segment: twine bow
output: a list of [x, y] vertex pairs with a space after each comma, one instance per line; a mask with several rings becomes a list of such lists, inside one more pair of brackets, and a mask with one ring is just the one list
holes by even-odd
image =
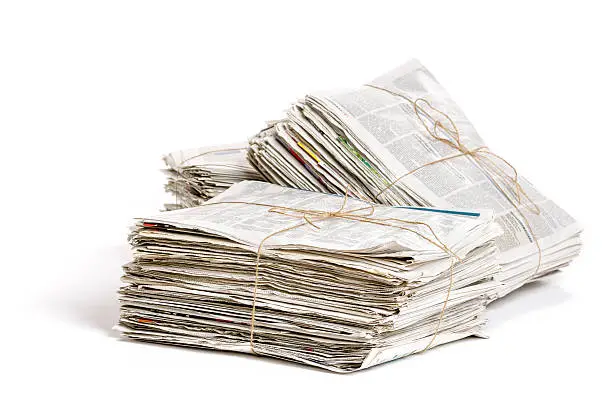
[[[524, 221], [526, 227], [537, 249], [538, 258], [537, 265], [532, 277], [536, 275], [541, 266], [542, 258], [542, 250], [533, 228], [522, 209], [523, 208], [536, 215], [541, 213], [539, 206], [531, 199], [519, 182], [519, 177], [516, 168], [505, 159], [497, 154], [490, 151], [488, 147], [482, 146], [471, 149], [464, 144], [459, 131], [453, 119], [447, 114], [433, 106], [430, 102], [422, 98], [413, 100], [397, 92], [371, 84], [364, 85], [404, 99], [412, 105], [416, 116], [429, 135], [434, 139], [457, 151], [458, 153], [438, 159], [420, 166], [398, 177], [379, 192], [375, 197], [377, 198], [396, 184], [402, 179], [426, 167], [460, 157], [470, 158], [487, 176], [492, 183], [509, 202]], [[425, 108], [425, 106], [442, 116], [450, 125], [445, 124], [431, 115]], [[444, 131], [449, 137], [440, 134], [440, 130]], [[428, 126], [424, 117], [430, 122]]]
[[[227, 204], [237, 204], [264, 207], [268, 208], [269, 212], [296, 218], [303, 220], [299, 223], [273, 232], [263, 238], [257, 247], [256, 259], [250, 329], [250, 347], [253, 354], [258, 354], [255, 348], [254, 339], [256, 320], [256, 306], [260, 265], [264, 244], [271, 238], [280, 234], [308, 225], [316, 229], [321, 229], [316, 223], [333, 218], [372, 224], [408, 231], [422, 238], [443, 251], [452, 256], [449, 272], [449, 285], [443, 305], [439, 315], [434, 333], [429, 343], [420, 353], [427, 351], [433, 344], [438, 335], [441, 324], [450, 296], [453, 284], [453, 274], [454, 266], [461, 260], [436, 234], [429, 224], [421, 221], [410, 221], [397, 218], [378, 218], [374, 216], [375, 206], [371, 203], [363, 201], [368, 206], [351, 209], [347, 209], [349, 187], [347, 187], [342, 204], [337, 211], [328, 211], [296, 208], [252, 202], [230, 201], [213, 202], [204, 204], [204, 206]], [[410, 226], [423, 226], [432, 235], [425, 234], [415, 229], [410, 228]]]

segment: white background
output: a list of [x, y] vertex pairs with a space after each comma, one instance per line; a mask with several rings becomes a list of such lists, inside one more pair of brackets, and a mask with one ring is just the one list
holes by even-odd
[[[610, 192], [611, 104], [610, 13], [601, 2], [580, 1], [566, 6], [561, 2], [435, 2], [316, 2], [162, 2], [152, 1], [52, 2], [0, 1], [0, 130], [2, 158], [2, 277], [1, 362], [3, 403], [40, 402], [87, 403], [154, 403], [166, 401], [210, 403], [307, 402], [321, 401], [387, 403], [517, 403], [604, 402], [609, 399], [610, 356], [608, 299], [610, 295]], [[156, 212], [167, 199], [162, 192], [161, 155], [176, 149], [244, 140], [261, 128], [265, 120], [278, 118], [291, 101], [311, 91], [357, 86], [411, 58], [418, 57], [457, 100], [493, 150], [504, 156], [544, 192], [584, 224], [584, 253], [567, 271], [525, 288], [490, 307], [490, 340], [468, 339], [353, 375], [337, 375], [283, 362], [248, 356], [134, 343], [121, 340], [110, 330], [118, 316], [116, 296], [122, 264], [130, 259], [126, 236], [132, 217]]]

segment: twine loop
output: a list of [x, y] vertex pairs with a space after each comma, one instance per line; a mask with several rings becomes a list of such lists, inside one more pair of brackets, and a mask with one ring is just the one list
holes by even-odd
[[[459, 129], [452, 118], [446, 113], [433, 106], [428, 100], [421, 98], [413, 100], [397, 92], [371, 84], [366, 84], [365, 86], [382, 91], [405, 100], [412, 105], [416, 116], [427, 133], [434, 139], [457, 151], [459, 153], [435, 160], [422, 165], [398, 177], [379, 192], [375, 197], [377, 198], [396, 184], [402, 179], [426, 167], [460, 157], [470, 158], [487, 176], [491, 182], [509, 202], [524, 222], [528, 235], [537, 248], [537, 266], [531, 277], [535, 276], [540, 269], [542, 262], [542, 250], [540, 244], [531, 224], [523, 210], [524, 209], [535, 215], [539, 215], [541, 211], [539, 207], [530, 197], [519, 182], [518, 172], [514, 166], [501, 156], [491, 151], [485, 146], [481, 146], [471, 149], [463, 142]], [[427, 109], [440, 115], [447, 124], [435, 117]], [[444, 131], [448, 136], [441, 135], [440, 131]]]
[[[423, 98], [419, 98], [413, 101], [399, 93], [380, 87], [372, 85], [365, 85], [369, 87], [384, 91], [407, 101], [413, 106], [414, 113], [424, 129], [434, 139], [446, 145], [459, 153], [438, 159], [423, 165], [404, 174], [396, 179], [380, 191], [375, 197], [379, 197], [403, 178], [431, 165], [464, 156], [472, 158], [504, 196], [516, 207], [525, 204], [525, 208], [536, 215], [540, 215], [540, 209], [537, 205], [529, 196], [520, 183], [518, 172], [514, 166], [501, 156], [493, 152], [486, 146], [479, 146], [471, 149], [463, 142], [460, 132], [453, 119], [446, 113], [435, 107], [427, 100]], [[446, 123], [434, 117], [430, 110], [443, 118]], [[442, 135], [442, 130], [447, 136]]]

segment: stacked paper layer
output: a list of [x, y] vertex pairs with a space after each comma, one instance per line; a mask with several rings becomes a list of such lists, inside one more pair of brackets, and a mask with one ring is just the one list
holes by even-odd
[[497, 222], [505, 232], [495, 240], [501, 252], [502, 272], [499, 279], [504, 283], [497, 293], [502, 296], [528, 282], [565, 266], [579, 253], [581, 228], [571, 216], [537, 190], [506, 161], [490, 152], [462, 111], [430, 73], [418, 62], [413, 60], [364, 86], [353, 90], [322, 93], [310, 95], [290, 108], [285, 119], [266, 129], [251, 140], [248, 158], [270, 182], [306, 190], [341, 193], [350, 185], [354, 195], [364, 199], [390, 205], [411, 205], [473, 210], [492, 209]]
[[174, 202], [165, 205], [167, 210], [197, 206], [220, 193], [235, 183], [245, 180], [261, 180], [262, 178], [259, 174], [248, 162], [246, 158], [247, 143], [193, 149], [177, 151], [164, 157], [164, 161], [167, 167], [164, 171], [167, 176], [166, 191], [174, 195]]
[[138, 220], [131, 234], [134, 258], [125, 268], [124, 282], [129, 284], [120, 290], [121, 314], [119, 329], [128, 337], [146, 341], [266, 355], [345, 372], [361, 369], [481, 332], [486, 303], [499, 287], [495, 277], [499, 270], [496, 260], [498, 251], [492, 240], [502, 233], [489, 212], [453, 214], [441, 211], [373, 205], [354, 199], [281, 187], [267, 183], [246, 181], [238, 184], [199, 207], [170, 211]]

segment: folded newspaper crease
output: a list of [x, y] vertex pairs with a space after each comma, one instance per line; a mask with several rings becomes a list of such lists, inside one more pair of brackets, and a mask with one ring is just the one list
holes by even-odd
[[429, 347], [481, 333], [486, 305], [500, 284], [496, 281], [498, 249], [492, 241], [502, 233], [491, 212], [471, 213], [451, 213], [441, 210], [393, 207], [367, 204], [359, 200], [281, 187], [267, 183], [247, 181], [235, 185], [202, 206], [167, 212], [138, 220], [130, 237], [134, 250], [134, 260], [124, 267], [126, 286], [120, 290], [121, 314], [119, 329], [128, 337], [145, 341], [263, 354], [341, 372], [350, 372], [425, 350]]
[[503, 296], [527, 282], [564, 267], [579, 253], [581, 228], [572, 217], [540, 193], [507, 162], [490, 152], [465, 115], [425, 67], [415, 59], [355, 90], [314, 93], [290, 107], [286, 118], [263, 130], [250, 141], [248, 159], [267, 180], [277, 184], [309, 190], [340, 194], [349, 185], [357, 195], [370, 201], [397, 206], [429, 206], [453, 209], [493, 209], [495, 220], [505, 232], [495, 239], [500, 251], [502, 285], [497, 296]]

